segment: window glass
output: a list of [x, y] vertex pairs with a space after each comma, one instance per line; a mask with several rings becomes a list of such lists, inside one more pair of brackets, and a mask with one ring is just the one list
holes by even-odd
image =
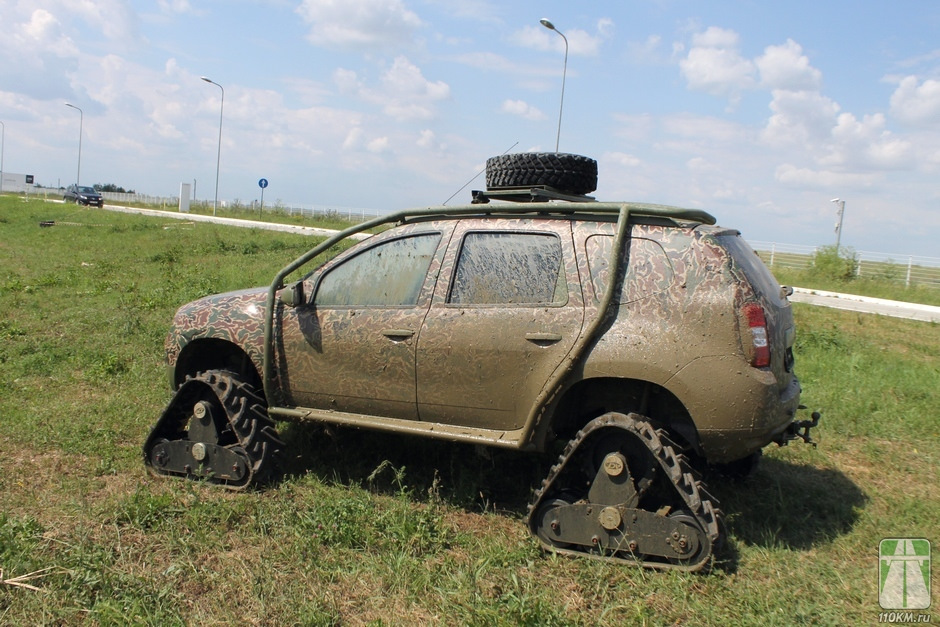
[[[674, 279], [674, 272], [665, 252], [658, 243], [648, 239], [632, 238], [627, 241], [627, 254], [628, 266], [622, 292], [617, 302], [628, 303], [668, 289]], [[609, 264], [614, 237], [605, 235], [598, 235], [587, 238], [586, 247], [593, 286], [596, 300], [601, 300], [610, 279]]]
[[407, 306], [416, 304], [430, 264], [441, 238], [440, 233], [430, 233], [388, 241], [370, 248], [329, 270], [320, 282], [315, 299], [317, 306]]
[[456, 304], [564, 304], [567, 300], [567, 284], [565, 280], [560, 239], [553, 234], [524, 233], [470, 233], [464, 238], [448, 302]]

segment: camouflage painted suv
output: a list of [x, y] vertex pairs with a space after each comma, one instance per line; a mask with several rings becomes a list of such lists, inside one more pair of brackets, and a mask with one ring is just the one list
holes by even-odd
[[[736, 230], [718, 227], [706, 212], [643, 204], [595, 202], [581, 190], [569, 194], [547, 186], [504, 185], [475, 194], [475, 205], [404, 211], [343, 231], [284, 268], [268, 287], [203, 298], [179, 309], [166, 343], [170, 382], [176, 393], [144, 445], [145, 462], [154, 474], [204, 477], [236, 490], [266, 477], [281, 447], [273, 420], [315, 421], [538, 452], [559, 441], [568, 443], [530, 505], [529, 527], [546, 548], [567, 553], [592, 553], [654, 567], [698, 570], [708, 563], [722, 534], [717, 509], [686, 459], [725, 463], [753, 460], [767, 443], [808, 437], [810, 422], [795, 422], [801, 389], [793, 370], [794, 325], [787, 294]], [[305, 266], [336, 242], [382, 223], [395, 224], [311, 270]], [[489, 204], [492, 198], [518, 201]]]

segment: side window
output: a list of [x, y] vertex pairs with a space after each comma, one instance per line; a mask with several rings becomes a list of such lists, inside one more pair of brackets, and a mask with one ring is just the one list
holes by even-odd
[[530, 233], [470, 233], [465, 236], [458, 260], [448, 302], [456, 304], [564, 304], [567, 300], [567, 284], [565, 280], [560, 239], [552, 234]]
[[388, 241], [372, 247], [332, 268], [321, 280], [316, 292], [315, 303], [319, 306], [407, 306], [416, 304], [430, 264], [441, 238], [440, 233], [430, 233]]
[[[666, 253], [658, 243], [648, 239], [632, 238], [628, 242], [627, 258], [628, 266], [623, 288], [619, 299], [619, 303], [629, 303], [668, 289], [674, 279], [674, 272]], [[614, 238], [606, 235], [597, 235], [587, 238], [586, 247], [592, 282], [596, 300], [600, 300], [606, 289], [610, 278], [609, 261]]]

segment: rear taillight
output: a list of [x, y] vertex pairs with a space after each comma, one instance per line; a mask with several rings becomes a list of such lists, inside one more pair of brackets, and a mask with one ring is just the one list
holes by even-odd
[[745, 304], [742, 310], [743, 316], [747, 321], [751, 336], [751, 340], [753, 349], [751, 363], [755, 367], [768, 367], [771, 363], [767, 324], [765, 314], [763, 309], [759, 304], [753, 303]]

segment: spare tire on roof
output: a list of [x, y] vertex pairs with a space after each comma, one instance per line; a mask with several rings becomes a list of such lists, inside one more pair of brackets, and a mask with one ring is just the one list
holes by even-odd
[[597, 161], [585, 156], [563, 153], [515, 153], [489, 158], [486, 163], [486, 184], [488, 190], [522, 187], [547, 186], [567, 193], [580, 195], [589, 193], [597, 189]]

